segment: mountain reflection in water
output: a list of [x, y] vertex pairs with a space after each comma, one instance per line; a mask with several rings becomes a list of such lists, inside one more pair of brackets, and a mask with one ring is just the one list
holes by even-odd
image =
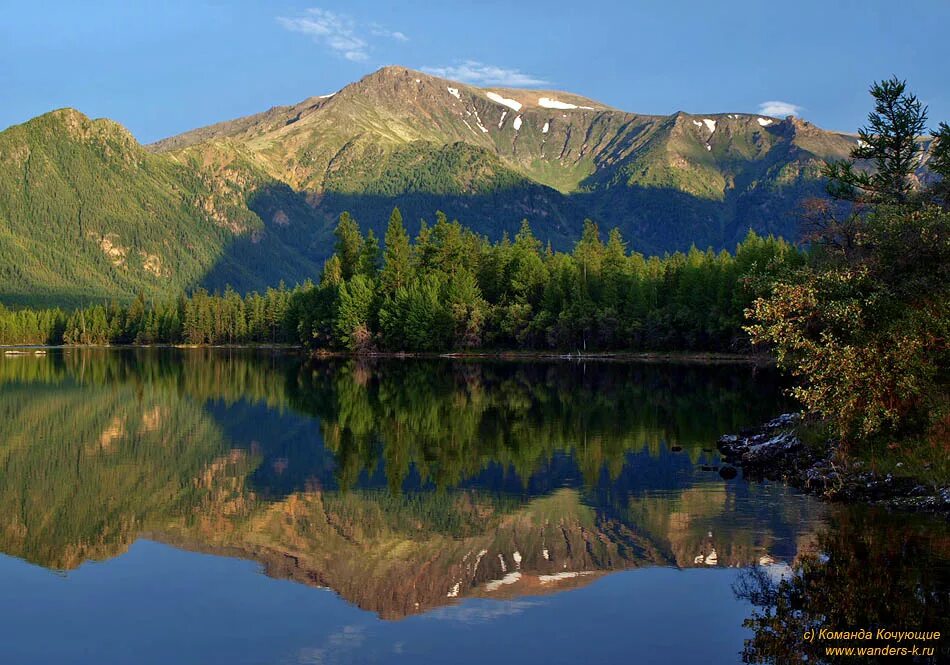
[[497, 597], [546, 592], [583, 584], [608, 571], [647, 565], [744, 565], [764, 555], [794, 557], [801, 528], [815, 521], [818, 507], [782, 488], [725, 481], [700, 466], [716, 464], [709, 447], [717, 434], [771, 415], [779, 408], [774, 377], [743, 366], [723, 366], [405, 361], [303, 363], [289, 356], [244, 352], [186, 351], [69, 351], [42, 358], [8, 358], [0, 364], [2, 428], [2, 551], [49, 568], [72, 569], [87, 560], [113, 558], [142, 536], [188, 548], [260, 560], [269, 574], [332, 589], [359, 606], [393, 619], [473, 595]]
[[[423, 613], [473, 597], [512, 599], [580, 587], [614, 571], [650, 566], [704, 569], [753, 566], [801, 567], [833, 537], [850, 510], [826, 506], [777, 484], [755, 484], [718, 476], [717, 436], [768, 419], [785, 408], [776, 374], [744, 365], [388, 360], [304, 360], [284, 353], [213, 350], [64, 350], [41, 357], [0, 357], [0, 552], [55, 570], [73, 570], [88, 560], [112, 560], [140, 539], [159, 541], [180, 549], [257, 560], [269, 576], [331, 589], [352, 604], [390, 620]], [[893, 533], [898, 520], [864, 517], [863, 528]], [[746, 622], [759, 636], [762, 613]], [[775, 590], [751, 600], [775, 602]], [[848, 594], [839, 578], [830, 593]], [[763, 642], [754, 653], [781, 647]]]

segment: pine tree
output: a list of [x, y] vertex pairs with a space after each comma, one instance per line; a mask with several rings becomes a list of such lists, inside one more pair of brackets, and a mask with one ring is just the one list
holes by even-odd
[[[122, 326], [121, 341], [125, 343], [131, 343], [135, 342], [140, 332], [144, 327], [147, 307], [144, 294], [140, 291], [125, 313], [124, 320], [124, 326]], [[118, 319], [120, 310], [117, 307], [113, 315], [109, 317], [112, 321]]]
[[404, 227], [401, 214], [398, 208], [394, 208], [390, 218], [385, 238], [384, 264], [380, 277], [382, 289], [384, 293], [391, 295], [408, 284], [412, 274], [411, 255], [411, 250], [408, 236]]
[[378, 239], [372, 229], [369, 229], [364, 240], [359, 262], [359, 273], [372, 279], [375, 279], [379, 271], [381, 258]]
[[[895, 449], [907, 444], [938, 445], [947, 417], [945, 391], [938, 378], [948, 365], [946, 332], [950, 327], [950, 267], [950, 213], [913, 192], [911, 175], [920, 157], [918, 138], [923, 131], [927, 111], [897, 78], [873, 85], [875, 109], [869, 116], [870, 126], [860, 131], [862, 145], [852, 153], [853, 158], [874, 160], [877, 170], [871, 173], [856, 173], [851, 162], [830, 167], [831, 192], [866, 204], [848, 217], [847, 235], [837, 227], [815, 237], [820, 243], [800, 269], [784, 270], [767, 265], [768, 254], [781, 255], [785, 248], [771, 239], [740, 250], [736, 263], [743, 265], [748, 250], [766, 274], [747, 281], [766, 285], [747, 312], [752, 323], [746, 329], [754, 343], [767, 343], [781, 366], [799, 379], [793, 392], [811, 415], [825, 420], [846, 444], [885, 442]], [[939, 170], [944, 164], [940, 146], [945, 126], [940, 125], [931, 159]]]
[[486, 304], [483, 300], [474, 274], [466, 270], [460, 270], [450, 275], [444, 289], [443, 300], [451, 313], [453, 321], [453, 347], [463, 349], [476, 348], [481, 344], [483, 327], [485, 322]]
[[950, 124], [942, 121], [934, 134], [930, 151], [931, 155], [927, 167], [939, 176], [939, 180], [931, 186], [931, 191], [936, 201], [945, 207], [950, 208]]
[[585, 219], [581, 239], [576, 243], [573, 254], [581, 269], [581, 276], [588, 288], [598, 280], [605, 252], [605, 248], [601, 240], [598, 225], [591, 220]]
[[375, 296], [374, 286], [369, 278], [363, 275], [356, 275], [353, 279], [340, 285], [339, 298], [334, 328], [336, 340], [341, 346], [351, 350], [364, 350], [368, 348], [372, 340], [370, 329], [370, 322], [371, 310]]
[[[905, 203], [913, 185], [911, 177], [919, 163], [920, 149], [918, 139], [926, 129], [927, 108], [912, 94], [906, 92], [906, 82], [895, 78], [873, 83], [870, 92], [875, 101], [875, 109], [868, 116], [868, 126], [859, 129], [859, 144], [852, 150], [851, 160], [830, 163], [823, 174], [829, 179], [828, 190], [832, 197], [878, 203]], [[874, 171], [855, 170], [855, 160], [867, 160], [874, 163]]]
[[201, 310], [201, 304], [207, 294], [203, 289], [196, 289], [185, 302], [184, 307], [183, 330], [184, 341], [188, 344], [202, 344], [207, 342], [203, 325]]
[[945, 179], [950, 179], [950, 125], [946, 122], [939, 122], [938, 129], [934, 134], [931, 158], [928, 164], [930, 168], [939, 174]]
[[348, 212], [342, 212], [334, 234], [336, 238], [335, 251], [340, 260], [343, 279], [349, 279], [358, 271], [364, 243], [358, 223], [352, 218]]
[[325, 262], [323, 272], [321, 278], [321, 286], [329, 286], [336, 287], [343, 282], [342, 269], [341, 261], [337, 255], [333, 255]]
[[603, 274], [603, 287], [601, 295], [604, 306], [610, 308], [619, 313], [622, 299], [627, 291], [627, 262], [626, 245], [623, 240], [619, 229], [615, 228], [610, 232], [605, 249], [602, 268]]

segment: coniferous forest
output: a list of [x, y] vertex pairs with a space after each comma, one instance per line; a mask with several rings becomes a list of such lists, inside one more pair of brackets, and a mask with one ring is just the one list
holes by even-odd
[[409, 238], [398, 207], [392, 213], [382, 247], [371, 230], [364, 234], [358, 222], [346, 212], [339, 217], [334, 255], [327, 261], [317, 282], [241, 295], [230, 288], [219, 294], [199, 289], [168, 301], [147, 299], [141, 294], [130, 303], [96, 304], [71, 311], [56, 309], [0, 309], [0, 344], [199, 344], [285, 343], [316, 349], [364, 352], [436, 352], [487, 349], [521, 349], [575, 351], [635, 350], [747, 351], [750, 347], [742, 327], [744, 310], [752, 304], [766, 279], [802, 264], [804, 255], [786, 241], [749, 234], [733, 253], [693, 250], [659, 257], [646, 257], [629, 249], [616, 228], [604, 238], [595, 223], [589, 221], [570, 254], [542, 246], [526, 221], [513, 239], [505, 237], [494, 244], [438, 212], [433, 226], [422, 223], [415, 239]]

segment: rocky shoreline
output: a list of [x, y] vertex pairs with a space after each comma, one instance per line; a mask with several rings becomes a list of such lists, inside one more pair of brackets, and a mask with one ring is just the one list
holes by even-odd
[[[878, 474], [863, 467], [862, 461], [847, 461], [839, 458], [830, 444], [825, 446], [806, 446], [795, 433], [800, 417], [796, 414], [783, 414], [760, 427], [722, 436], [719, 440], [717, 446], [725, 462], [742, 469], [744, 477], [754, 480], [782, 481], [805, 492], [830, 501], [863, 502], [907, 510], [944, 513], [950, 516], [950, 487], [922, 483], [912, 478]], [[728, 466], [723, 468], [724, 475], [730, 473]]]

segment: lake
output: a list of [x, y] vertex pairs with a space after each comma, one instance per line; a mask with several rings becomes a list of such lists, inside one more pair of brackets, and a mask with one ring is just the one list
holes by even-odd
[[291, 353], [246, 350], [63, 350], [0, 359], [0, 663], [176, 663], [686, 663], [787, 662], [816, 647], [801, 636], [810, 627], [950, 630], [950, 532], [944, 519], [822, 503], [777, 483], [751, 483], [724, 471], [714, 446], [719, 435], [756, 425], [790, 408], [776, 372], [743, 364], [388, 359], [307, 361]]

